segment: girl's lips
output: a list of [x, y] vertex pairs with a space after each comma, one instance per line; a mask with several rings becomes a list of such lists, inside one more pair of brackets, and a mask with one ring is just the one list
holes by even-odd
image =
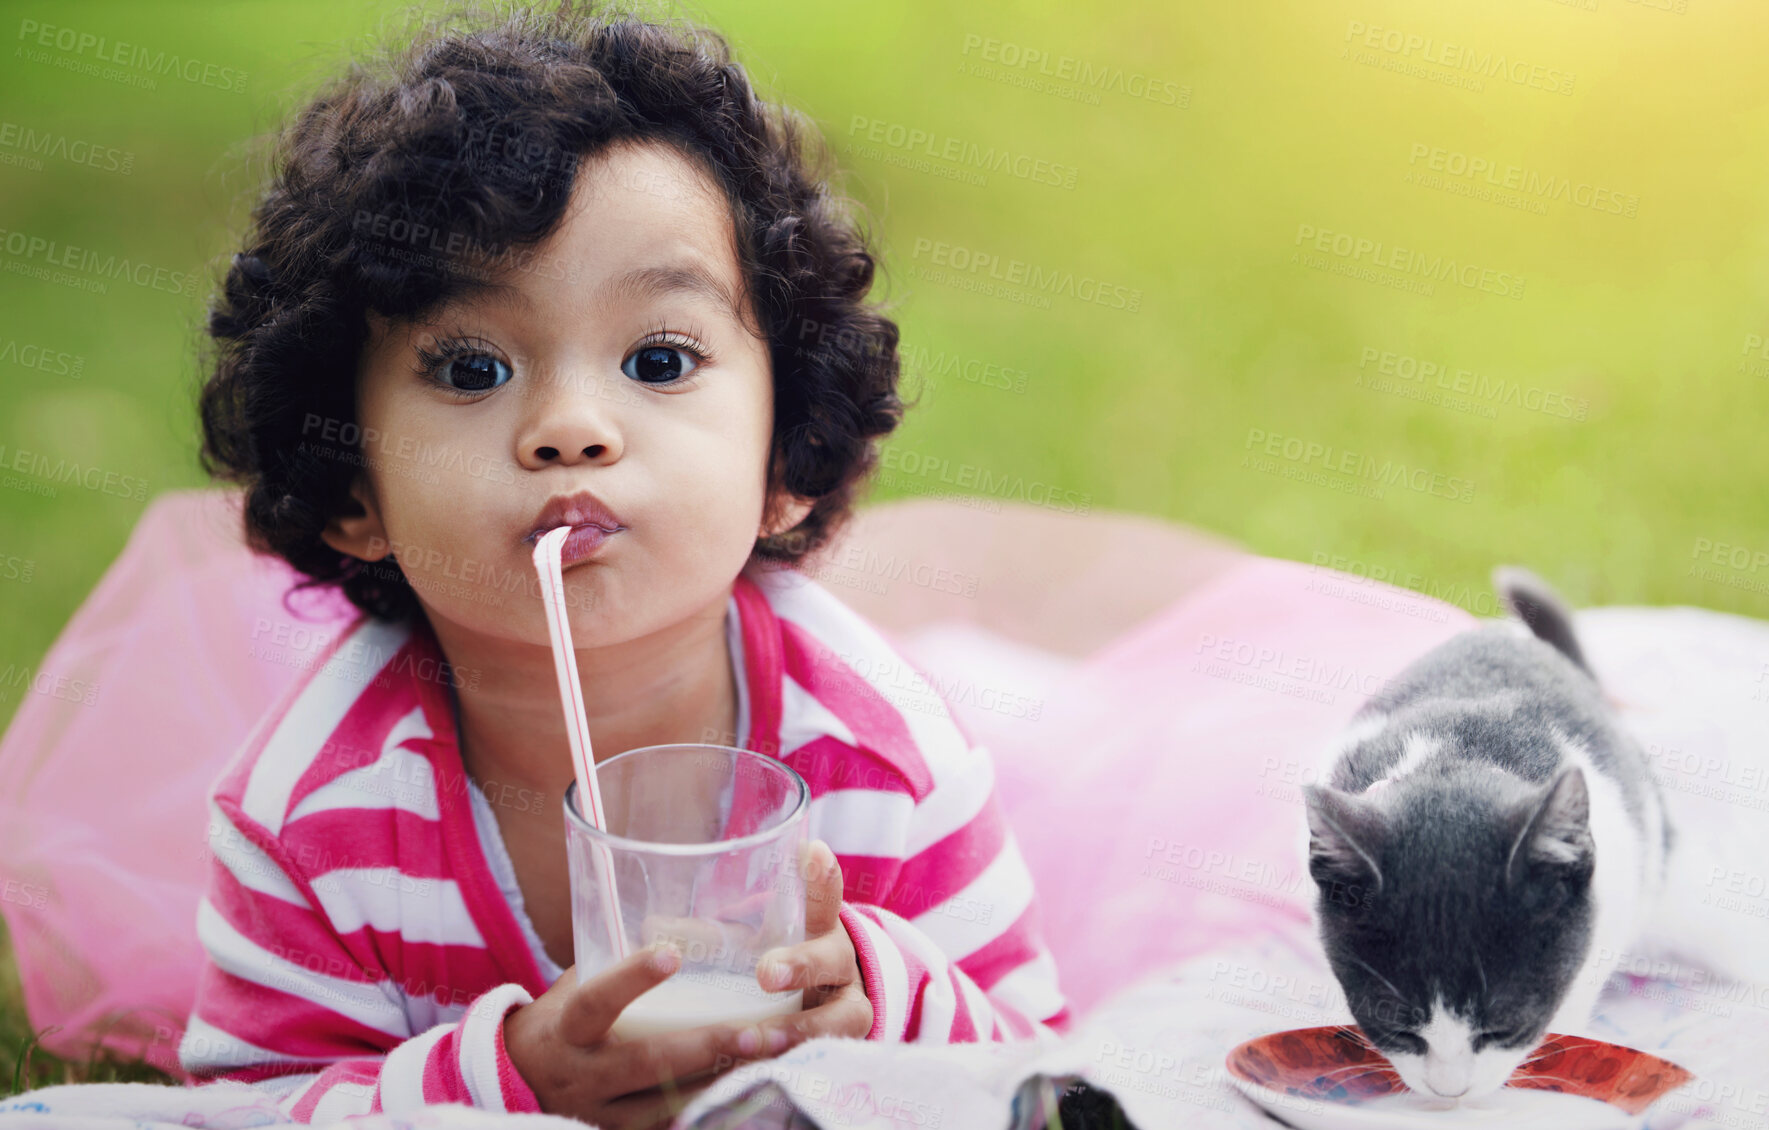
[[561, 567], [565, 568], [594, 556], [611, 537], [622, 531], [624, 527], [611, 530], [594, 525], [580, 525], [573, 528], [561, 547]]

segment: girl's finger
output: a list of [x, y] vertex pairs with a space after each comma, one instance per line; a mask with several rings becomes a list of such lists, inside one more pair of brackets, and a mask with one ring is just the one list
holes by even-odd
[[819, 1036], [864, 1038], [871, 1029], [874, 1017], [871, 1004], [862, 991], [849, 990], [842, 993], [820, 1006], [786, 1017], [738, 1030], [732, 1042], [732, 1054], [747, 1058], [776, 1055], [804, 1040]]
[[674, 945], [665, 942], [636, 951], [576, 988], [566, 1000], [559, 1019], [559, 1037], [572, 1046], [590, 1047], [604, 1040], [610, 1028], [623, 1009], [641, 994], [665, 980], [681, 966], [681, 955]]
[[659, 1088], [680, 1088], [691, 1085], [711, 1073], [715, 1076], [731, 1065], [735, 1057], [730, 1050], [734, 1028], [729, 1025], [707, 1025], [623, 1042], [607, 1044], [596, 1050], [594, 1073], [601, 1081], [601, 1092], [614, 1097]]
[[838, 921], [836, 928], [825, 934], [796, 945], [768, 951], [757, 963], [756, 974], [758, 983], [764, 990], [811, 989], [849, 984], [857, 981], [858, 967], [852, 940]]
[[813, 840], [806, 845], [802, 870], [806, 888], [806, 937], [813, 937], [827, 933], [838, 926], [844, 890], [843, 878], [839, 862], [827, 844], [820, 840]]

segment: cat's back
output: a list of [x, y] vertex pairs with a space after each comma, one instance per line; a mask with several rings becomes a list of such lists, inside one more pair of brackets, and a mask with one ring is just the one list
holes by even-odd
[[1374, 695], [1363, 711], [1391, 714], [1417, 703], [1437, 701], [1477, 702], [1496, 697], [1539, 701], [1543, 706], [1557, 708], [1568, 724], [1602, 718], [1608, 709], [1595, 678], [1552, 645], [1528, 633], [1521, 625], [1509, 621], [1488, 624], [1456, 635], [1417, 659]]
[[1464, 781], [1467, 768], [1496, 770], [1541, 787], [1575, 764], [1602, 778], [1601, 790], [1626, 809], [1628, 823], [1649, 836], [1658, 830], [1657, 798], [1644, 754], [1615, 718], [1592, 674], [1555, 646], [1527, 632], [1522, 625], [1508, 622], [1487, 625], [1453, 637], [1409, 665], [1360, 710], [1353, 724], [1361, 739], [1344, 749], [1333, 771], [1333, 785], [1356, 793], [1415, 772], [1453, 774]]

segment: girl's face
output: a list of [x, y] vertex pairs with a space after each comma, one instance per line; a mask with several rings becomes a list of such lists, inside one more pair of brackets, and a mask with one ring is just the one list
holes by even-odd
[[706, 175], [680, 153], [659, 143], [615, 146], [580, 166], [565, 220], [545, 243], [511, 254], [499, 276], [508, 288], [451, 304], [422, 324], [390, 323], [373, 315], [356, 385], [365, 469], [354, 491], [366, 514], [335, 520], [326, 538], [334, 547], [372, 562], [392, 553], [431, 617], [485, 636], [547, 646], [548, 636], [532, 561], [533, 535], [551, 502], [560, 524], [610, 523], [608, 516], [556, 510], [560, 500], [588, 491], [619, 525], [585, 556], [590, 530], [567, 543], [564, 577], [576, 646], [606, 647], [704, 615], [723, 616], [723, 601], [760, 535], [792, 527], [811, 505], [789, 498], [764, 525], [772, 417], [771, 369], [767, 340], [750, 331], [726, 202]]

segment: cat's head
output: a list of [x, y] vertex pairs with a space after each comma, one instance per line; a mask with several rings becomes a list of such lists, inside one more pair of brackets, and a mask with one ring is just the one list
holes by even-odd
[[1591, 884], [1595, 858], [1584, 775], [1575, 767], [1542, 786], [1481, 766], [1410, 774], [1379, 788], [1356, 794], [1328, 786], [1307, 786], [1311, 873], [1319, 890], [1319, 918], [1326, 953], [1360, 1027], [1415, 1092], [1449, 1098], [1474, 1098], [1500, 1088], [1540, 1040], [1587, 956], [1593, 912]]

